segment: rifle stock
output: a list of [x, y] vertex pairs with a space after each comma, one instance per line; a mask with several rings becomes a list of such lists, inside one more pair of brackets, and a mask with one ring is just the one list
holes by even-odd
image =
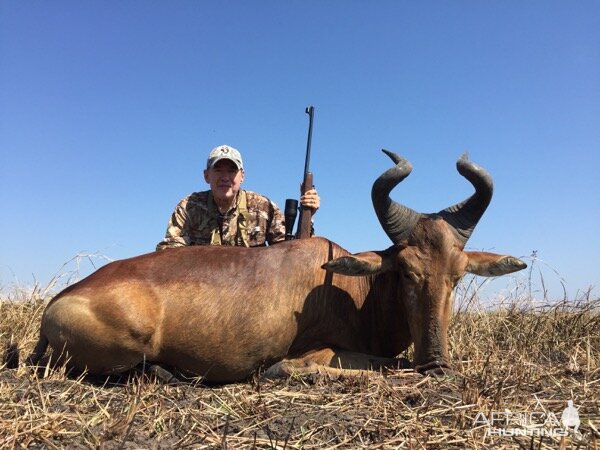
[[[299, 225], [298, 234], [298, 239], [310, 238], [312, 233], [312, 218], [313, 210], [307, 207], [302, 206], [300, 213]], [[302, 186], [301, 193], [303, 194], [312, 189], [313, 187], [313, 176], [312, 172], [306, 172], [304, 177], [304, 181]]]

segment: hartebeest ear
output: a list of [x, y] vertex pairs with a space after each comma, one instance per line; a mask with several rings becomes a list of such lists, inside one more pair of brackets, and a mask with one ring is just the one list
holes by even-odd
[[477, 275], [489, 277], [494, 276], [500, 276], [521, 270], [527, 267], [527, 264], [521, 260], [512, 256], [495, 254], [486, 252], [465, 252], [469, 259], [466, 271]]
[[351, 276], [362, 276], [374, 274], [384, 271], [391, 265], [391, 259], [389, 255], [379, 252], [363, 252], [352, 255], [336, 258], [324, 264], [321, 268], [336, 273]]

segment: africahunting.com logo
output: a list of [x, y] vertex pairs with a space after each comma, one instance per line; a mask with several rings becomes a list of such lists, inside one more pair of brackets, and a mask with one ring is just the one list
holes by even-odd
[[488, 413], [479, 412], [473, 422], [473, 428], [484, 428], [487, 436], [507, 437], [526, 436], [533, 436], [562, 437], [572, 435], [579, 435], [578, 429], [580, 424], [580, 420], [577, 408], [573, 405], [573, 401], [569, 400], [566, 406], [560, 415], [560, 419], [556, 414], [545, 410], [539, 402], [534, 411], [530, 412], [492, 411]]

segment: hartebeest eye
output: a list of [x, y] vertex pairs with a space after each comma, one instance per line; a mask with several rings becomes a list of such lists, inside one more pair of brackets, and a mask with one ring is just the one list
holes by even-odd
[[400, 273], [402, 278], [406, 280], [407, 282], [419, 284], [423, 277], [419, 266], [420, 260], [418, 253], [416, 255], [414, 250], [408, 249], [398, 258], [398, 269]]
[[419, 283], [419, 282], [421, 278], [416, 272], [409, 270], [401, 270], [400, 273], [403, 279], [404, 279], [409, 282], [414, 283]]

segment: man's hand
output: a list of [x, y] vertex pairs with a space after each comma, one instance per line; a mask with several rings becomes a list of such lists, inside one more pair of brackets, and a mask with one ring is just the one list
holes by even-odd
[[310, 190], [300, 197], [300, 204], [305, 207], [311, 208], [314, 214], [319, 208], [320, 206], [320, 198], [316, 190], [314, 188]]

